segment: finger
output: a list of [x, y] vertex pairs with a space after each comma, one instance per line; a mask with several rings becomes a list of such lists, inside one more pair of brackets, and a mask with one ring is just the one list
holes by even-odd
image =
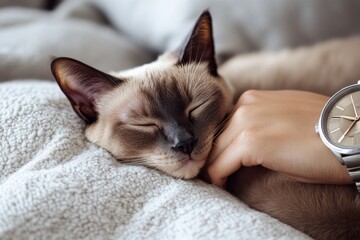
[[240, 127], [240, 126], [236, 124], [233, 118], [233, 116], [229, 121], [224, 127], [223, 130], [215, 140], [212, 147], [211, 151], [208, 157], [208, 162], [210, 163], [228, 146], [232, 141], [232, 140], [236, 135], [237, 131], [240, 131], [240, 129], [236, 129]]
[[227, 177], [233, 173], [237, 170], [242, 166], [242, 150], [240, 146], [239, 146], [234, 142], [231, 144], [223, 151], [221, 153], [213, 162], [207, 169], [208, 173], [209, 176], [212, 183], [218, 186], [223, 187], [226, 181]]
[[249, 119], [254, 119], [254, 115], [256, 116], [258, 109], [251, 108], [243, 106], [233, 110], [235, 111], [232, 114], [231, 118], [224, 128], [223, 132], [219, 135], [215, 141], [211, 152], [208, 158], [210, 164], [226, 147], [230, 145], [232, 141], [236, 138], [238, 134], [242, 132], [242, 130], [251, 127], [254, 123], [253, 121], [249, 121]]

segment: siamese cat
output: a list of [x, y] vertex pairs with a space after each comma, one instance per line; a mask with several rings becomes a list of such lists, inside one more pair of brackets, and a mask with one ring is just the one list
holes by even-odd
[[75, 112], [88, 124], [84, 134], [88, 140], [109, 151], [117, 159], [123, 162], [146, 165], [155, 168], [175, 177], [187, 179], [195, 177], [203, 166], [212, 146], [214, 135], [219, 129], [222, 121], [232, 105], [232, 96], [229, 85], [217, 74], [217, 65], [215, 59], [214, 47], [210, 14], [206, 12], [201, 15], [188, 39], [179, 53], [168, 52], [159, 57], [156, 61], [139, 67], [118, 73], [107, 74], [99, 71], [78, 61], [68, 58], [56, 58], [51, 65], [52, 71], [61, 89], [70, 101]]
[[[85, 135], [88, 140], [107, 150], [117, 159], [122, 162], [143, 165], [157, 169], [177, 178], [189, 179], [197, 176], [205, 163], [216, 134], [220, 131], [233, 104], [233, 89], [218, 75], [213, 42], [211, 18], [209, 12], [204, 12], [199, 18], [180, 51], [165, 53], [154, 62], [129, 70], [110, 74], [104, 73], [76, 60], [62, 57], [54, 60], [51, 65], [52, 72], [61, 89], [69, 100], [76, 114], [87, 123]], [[320, 239], [354, 239], [360, 235], [360, 200], [355, 191], [349, 186], [325, 186], [297, 183], [261, 167], [254, 168], [241, 168], [229, 181], [229, 190], [249, 206], [275, 217], [312, 237]]]

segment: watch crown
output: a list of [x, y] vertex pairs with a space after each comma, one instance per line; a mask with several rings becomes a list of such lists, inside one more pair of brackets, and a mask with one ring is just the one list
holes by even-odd
[[319, 133], [319, 123], [316, 123], [315, 126], [315, 132], [318, 133]]

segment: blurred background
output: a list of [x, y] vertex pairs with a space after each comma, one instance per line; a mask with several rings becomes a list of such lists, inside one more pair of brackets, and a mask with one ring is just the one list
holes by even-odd
[[334, 38], [340, 38], [360, 33], [360, 1], [356, 0], [202, 0], [65, 0], [0, 0], [0, 81], [29, 78], [44, 79], [52, 79], [49, 67], [50, 62], [53, 57], [66, 56], [75, 58], [105, 71], [115, 71], [133, 67], [153, 60], [160, 52], [176, 49], [184, 39], [198, 17], [206, 8], [212, 13], [217, 58], [220, 63], [235, 55], [258, 51], [276, 51], [280, 49], [312, 44]]

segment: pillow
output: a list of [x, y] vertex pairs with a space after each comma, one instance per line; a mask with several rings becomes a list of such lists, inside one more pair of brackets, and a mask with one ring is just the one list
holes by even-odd
[[155, 0], [151, 1], [141, 0], [116, 1], [108, 0], [99, 1], [93, 0], [88, 0], [100, 8], [116, 28], [124, 32], [136, 41], [160, 52], [178, 47], [202, 11], [208, 8], [213, 16], [215, 45], [218, 56], [222, 59], [229, 55], [233, 55], [247, 51], [272, 50], [314, 43], [335, 37], [341, 37], [355, 34], [360, 32], [358, 25], [360, 21], [360, 1], [320, 0], [316, 1], [308, 0], [278, 0], [274, 1], [262, 0], [225, 0], [221, 1], [215, 0], [175, 0], [171, 1], [165, 0]]
[[[65, 56], [75, 58], [106, 72], [131, 68], [145, 63], [151, 61], [154, 57], [152, 53], [148, 50], [135, 44], [108, 26], [99, 24], [97, 22], [76, 18], [72, 14], [66, 15], [64, 7], [60, 9], [52, 15], [43, 13], [39, 10], [34, 12], [29, 13], [29, 22], [24, 23], [24, 16], [20, 17], [20, 14], [27, 11], [19, 9], [13, 9], [1, 10], [4, 12], [10, 11], [13, 18], [7, 22], [5, 18], [0, 18], [0, 25], [4, 24], [0, 31], [0, 81], [22, 78], [52, 79], [49, 65], [52, 57]], [[89, 12], [89, 8], [84, 6], [84, 10], [88, 18], [96, 13]]]

